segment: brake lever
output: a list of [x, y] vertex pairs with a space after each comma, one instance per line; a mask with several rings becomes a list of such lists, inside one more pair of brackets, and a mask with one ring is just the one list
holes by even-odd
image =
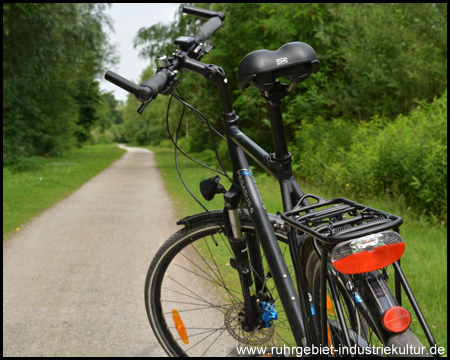
[[174, 77], [170, 80], [170, 82], [167, 87], [160, 92], [161, 94], [166, 95], [170, 95], [173, 91], [179, 84], [180, 83], [178, 78]]
[[[172, 93], [173, 91], [178, 85], [180, 83], [178, 79], [177, 78], [173, 78], [169, 86], [162, 90], [160, 93], [164, 95], [168, 95]], [[141, 105], [137, 111], [140, 114], [142, 114], [145, 109], [149, 104], [152, 100], [156, 99], [157, 95], [155, 96], [148, 99], [148, 100], [141, 104]]]
[[149, 104], [150, 102], [156, 98], [156, 96], [149, 98], [146, 102], [142, 103], [138, 110], [136, 111], [140, 114], [142, 114], [145, 109]]

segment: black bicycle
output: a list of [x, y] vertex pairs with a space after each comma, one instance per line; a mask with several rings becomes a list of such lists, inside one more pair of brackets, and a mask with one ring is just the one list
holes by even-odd
[[[209, 19], [194, 36], [180, 37], [175, 40], [180, 49], [171, 57], [161, 56], [157, 58], [158, 70], [152, 78], [137, 85], [110, 71], [106, 73], [105, 78], [136, 96], [142, 103], [139, 113], [159, 94], [170, 95], [190, 108], [209, 127], [214, 145], [213, 129], [207, 120], [176, 93], [184, 69], [193, 72], [218, 85], [223, 105], [223, 119], [233, 175], [229, 177], [222, 166], [222, 173], [231, 182], [228, 190], [221, 185], [219, 174], [200, 182], [201, 193], [207, 201], [219, 194], [224, 197], [224, 209], [205, 212], [184, 218], [177, 223], [185, 226], [165, 242], [155, 256], [149, 268], [145, 286], [145, 302], [149, 321], [158, 340], [169, 355], [198, 356], [277, 355], [378, 356], [388, 354], [424, 355], [429, 353], [410, 329], [411, 315], [402, 305], [401, 286], [406, 294], [431, 346], [437, 345], [401, 269], [400, 260], [406, 245], [399, 233], [401, 217], [342, 198], [327, 200], [312, 194], [304, 194], [294, 177], [284, 132], [280, 104], [295, 84], [301, 83], [319, 70], [319, 61], [313, 48], [302, 42], [291, 42], [274, 51], [262, 50], [254, 51], [243, 58], [238, 68], [239, 86], [242, 90], [249, 86], [255, 86], [268, 103], [275, 153], [268, 153], [239, 130], [239, 119], [232, 107], [224, 70], [216, 65], [201, 63], [200, 59], [212, 49], [212, 44], [205, 40], [220, 28], [225, 14], [184, 5], [184, 12]], [[267, 214], [246, 158], [246, 153], [279, 182], [284, 211], [277, 215]], [[386, 267], [391, 264], [395, 270], [395, 297], [386, 284], [388, 277]], [[289, 85], [278, 81], [282, 77], [288, 77]], [[178, 132], [173, 140], [177, 148]]]

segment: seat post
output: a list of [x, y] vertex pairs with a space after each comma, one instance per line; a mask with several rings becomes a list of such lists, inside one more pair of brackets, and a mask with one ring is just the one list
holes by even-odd
[[287, 151], [287, 146], [283, 123], [282, 115], [280, 105], [281, 101], [284, 97], [288, 95], [289, 86], [283, 83], [277, 81], [275, 85], [268, 91], [262, 93], [262, 97], [268, 101], [269, 109], [269, 113], [272, 133], [275, 151], [275, 156], [277, 160], [281, 160], [289, 158], [292, 155]]
[[291, 163], [291, 155], [288, 150], [284, 129], [281, 109], [280, 104], [284, 97], [288, 95], [289, 90], [289, 86], [277, 81], [275, 85], [268, 91], [262, 92], [262, 97], [268, 101], [269, 109], [269, 113], [275, 153], [271, 154], [271, 166], [277, 169], [277, 176], [280, 186], [284, 210], [288, 212], [298, 200], [294, 193], [295, 192], [294, 188], [296, 183], [293, 174]]
[[280, 105], [279, 103], [275, 105], [269, 104], [269, 113], [272, 133], [275, 151], [275, 157], [280, 160], [285, 158], [290, 157], [290, 153], [288, 152], [286, 140], [282, 118], [282, 114], [281, 112]]

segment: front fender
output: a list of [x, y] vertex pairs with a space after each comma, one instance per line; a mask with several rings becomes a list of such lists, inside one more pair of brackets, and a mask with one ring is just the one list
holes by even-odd
[[[213, 218], [219, 221], [223, 219], [223, 209], [216, 209], [218, 210], [213, 210], [208, 213], [204, 212], [193, 215], [180, 219], [177, 223], [177, 225], [191, 226], [191, 225], [211, 219], [212, 214]], [[278, 228], [284, 230], [285, 226], [284, 220], [283, 222], [280, 217], [276, 215], [268, 213], [269, 220], [270, 220], [274, 227], [274, 228]], [[241, 219], [246, 219], [250, 220], [250, 216], [246, 210], [239, 210]]]
[[214, 219], [220, 220], [223, 219], [223, 210], [219, 209], [215, 210], [213, 210], [208, 213], [204, 212], [188, 216], [177, 221], [177, 225], [181, 225], [188, 226], [201, 222], [211, 219], [211, 215], [212, 215]]

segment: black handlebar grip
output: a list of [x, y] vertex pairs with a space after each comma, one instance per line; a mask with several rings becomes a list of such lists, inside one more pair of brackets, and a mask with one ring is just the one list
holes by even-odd
[[220, 17], [222, 21], [225, 19], [225, 14], [221, 12], [217, 12], [192, 6], [188, 5], [184, 5], [182, 11], [183, 12], [187, 14], [201, 17], [209, 19], [213, 17]]
[[153, 77], [147, 80], [140, 84], [142, 88], [143, 87], [147, 87], [151, 89], [152, 95], [150, 96], [154, 96], [158, 94], [164, 87], [167, 81], [167, 73], [163, 71], [159, 71], [161, 72], [156, 73]]
[[203, 24], [196, 35], [196, 37], [200, 39], [202, 41], [204, 41], [211, 36], [214, 32], [220, 28], [222, 24], [222, 21], [218, 16], [210, 18], [206, 23]]
[[138, 85], [111, 71], [107, 71], [105, 74], [105, 79], [110, 82], [133, 94], [135, 95], [139, 92], [140, 88]]

